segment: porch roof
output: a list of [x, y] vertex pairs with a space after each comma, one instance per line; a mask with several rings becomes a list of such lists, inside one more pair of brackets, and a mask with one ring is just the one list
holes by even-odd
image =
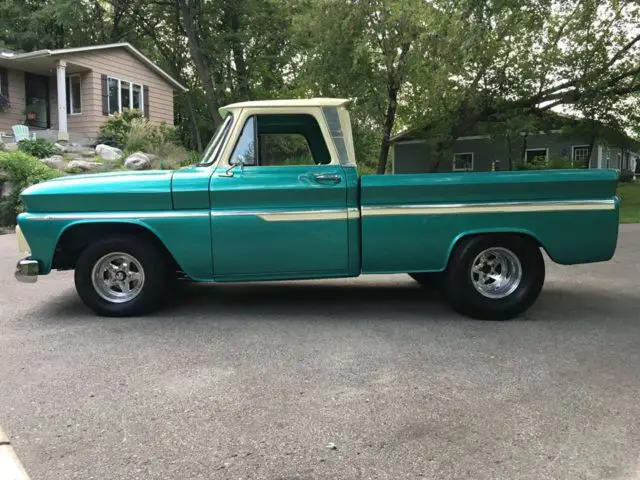
[[[188, 90], [172, 77], [134, 47], [127, 42], [109, 44], [52, 50], [46, 49], [25, 53], [12, 54], [0, 53], [0, 66], [4, 66], [47, 75], [55, 73], [56, 63], [60, 56], [76, 53], [87, 52], [118, 48], [123, 48], [130, 52], [131, 54], [158, 74], [176, 89], [182, 91]], [[89, 70], [78, 65], [74, 65], [72, 61], [67, 61], [67, 72], [74, 73]]]

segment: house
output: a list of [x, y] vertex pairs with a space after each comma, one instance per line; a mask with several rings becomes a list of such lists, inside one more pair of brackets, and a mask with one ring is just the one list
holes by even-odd
[[3, 49], [0, 53], [0, 92], [9, 102], [8, 108], [0, 111], [0, 132], [10, 136], [12, 125], [27, 124], [37, 137], [82, 143], [91, 143], [96, 137], [100, 127], [110, 116], [127, 108], [139, 108], [152, 122], [174, 124], [174, 93], [187, 90], [182, 85], [127, 42], [112, 44], [52, 50], [42, 50], [26, 53], [16, 53]]
[[528, 132], [519, 131], [508, 134], [497, 125], [479, 125], [473, 130], [455, 140], [451, 149], [440, 155], [438, 160], [435, 154], [435, 138], [429, 136], [424, 129], [415, 129], [404, 132], [392, 137], [392, 167], [395, 174], [409, 173], [459, 171], [484, 171], [516, 169], [531, 161], [560, 161], [564, 164], [585, 168], [613, 168], [623, 170], [634, 170], [640, 166], [640, 142], [601, 124], [551, 113], [541, 123], [538, 128]]

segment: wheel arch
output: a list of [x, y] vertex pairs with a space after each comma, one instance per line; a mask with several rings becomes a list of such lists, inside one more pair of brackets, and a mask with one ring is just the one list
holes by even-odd
[[79, 255], [92, 242], [107, 235], [124, 234], [141, 236], [157, 247], [163, 254], [171, 267], [181, 271], [180, 266], [157, 232], [152, 227], [133, 220], [114, 221], [110, 220], [79, 220], [68, 225], [61, 231], [57, 239], [52, 260], [52, 268], [61, 269], [70, 269], [74, 268]]
[[540, 239], [535, 233], [525, 229], [503, 229], [497, 228], [495, 229], [487, 229], [475, 230], [463, 232], [456, 236], [451, 243], [448, 250], [445, 265], [445, 270], [448, 266], [453, 254], [463, 241], [472, 237], [492, 235], [509, 236], [524, 238], [533, 242], [540, 248], [542, 248], [549, 256], [549, 253]]

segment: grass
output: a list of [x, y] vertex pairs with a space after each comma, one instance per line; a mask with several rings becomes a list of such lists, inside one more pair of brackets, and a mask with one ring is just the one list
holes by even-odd
[[632, 183], [620, 184], [618, 188], [618, 194], [621, 199], [620, 210], [620, 223], [640, 223], [640, 183]]

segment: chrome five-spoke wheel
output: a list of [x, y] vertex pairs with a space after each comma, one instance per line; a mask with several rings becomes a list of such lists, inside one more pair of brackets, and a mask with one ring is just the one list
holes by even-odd
[[141, 262], [131, 255], [123, 252], [113, 252], [103, 256], [96, 261], [93, 267], [91, 276], [94, 289], [99, 296], [108, 302], [117, 303], [123, 303], [131, 301], [139, 295], [143, 288], [145, 281], [145, 274]]
[[522, 279], [523, 273], [521, 263], [517, 255], [507, 248], [499, 247], [492, 247], [483, 251], [476, 256], [472, 264], [471, 273], [471, 278], [474, 288], [482, 295], [488, 298], [497, 299], [506, 297], [513, 293], [518, 287]]

